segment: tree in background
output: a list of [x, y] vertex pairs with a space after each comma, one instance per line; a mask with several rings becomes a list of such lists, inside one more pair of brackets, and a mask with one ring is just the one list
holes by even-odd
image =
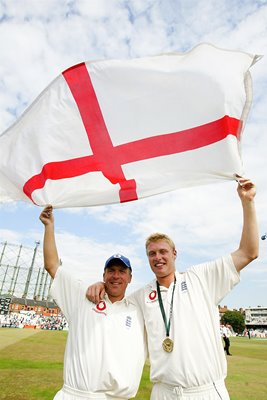
[[245, 328], [245, 318], [243, 314], [239, 311], [226, 311], [224, 315], [222, 316], [221, 321], [222, 324], [227, 325], [227, 324], [231, 325], [235, 333], [242, 334]]

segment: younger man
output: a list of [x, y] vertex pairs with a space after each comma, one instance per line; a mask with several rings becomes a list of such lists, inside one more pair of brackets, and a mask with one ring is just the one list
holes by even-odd
[[[151, 269], [155, 275], [155, 279], [150, 283], [132, 295], [143, 313], [148, 339], [148, 346], [150, 361], [150, 378], [153, 383], [151, 400], [175, 400], [179, 399], [198, 400], [230, 400], [224, 383], [227, 367], [220, 334], [218, 304], [239, 281], [239, 272], [248, 264], [258, 256], [258, 232], [254, 200], [256, 192], [255, 185], [249, 180], [238, 176], [238, 194], [240, 198], [243, 210], [243, 228], [240, 243], [238, 249], [231, 253], [216, 260], [190, 267], [185, 273], [177, 273], [175, 265], [177, 253], [174, 242], [165, 234], [151, 234], [146, 242], [146, 251]], [[97, 285], [86, 292], [93, 300], [97, 300], [99, 295], [98, 291], [103, 289], [103, 285]]]

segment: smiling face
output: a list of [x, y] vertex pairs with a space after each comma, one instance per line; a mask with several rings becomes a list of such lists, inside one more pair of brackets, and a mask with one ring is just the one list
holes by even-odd
[[132, 277], [130, 268], [125, 267], [122, 263], [118, 262], [114, 262], [114, 263], [108, 266], [105, 270], [103, 275], [103, 279], [105, 283], [106, 292], [108, 295], [111, 302], [119, 301], [123, 299], [128, 285], [131, 281]]
[[166, 240], [162, 239], [148, 243], [147, 248], [147, 254], [150, 266], [156, 277], [160, 285], [168, 287], [172, 283], [174, 279], [175, 269], [175, 261], [177, 252]]

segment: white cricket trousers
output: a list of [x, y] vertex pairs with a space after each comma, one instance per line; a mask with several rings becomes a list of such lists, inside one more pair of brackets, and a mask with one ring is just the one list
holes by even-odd
[[230, 400], [230, 398], [226, 388], [223, 380], [220, 380], [213, 383], [201, 386], [188, 388], [184, 388], [176, 386], [172, 386], [161, 383], [155, 383], [152, 390], [150, 400], [213, 400]]

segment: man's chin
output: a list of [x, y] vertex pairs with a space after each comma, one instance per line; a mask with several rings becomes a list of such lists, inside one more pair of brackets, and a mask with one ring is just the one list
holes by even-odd
[[121, 288], [108, 288], [110, 289], [106, 292], [109, 294], [113, 296], [120, 296], [122, 292]]
[[158, 270], [154, 272], [157, 277], [164, 278], [166, 276], [167, 276], [166, 272], [159, 270]]

